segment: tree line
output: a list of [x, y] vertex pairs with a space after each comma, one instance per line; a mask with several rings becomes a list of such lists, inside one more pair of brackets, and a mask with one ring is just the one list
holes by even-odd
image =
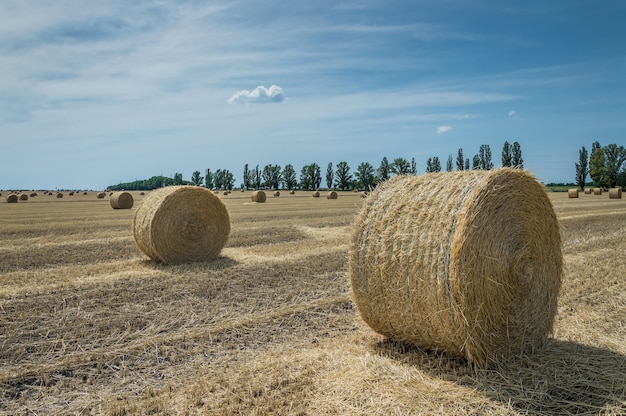
[[[356, 189], [372, 189], [379, 183], [395, 175], [418, 174], [415, 159], [408, 160], [402, 157], [395, 158], [391, 162], [384, 156], [377, 168], [368, 162], [361, 162], [353, 173], [347, 162], [342, 161], [333, 166], [332, 162], [328, 163], [324, 177], [320, 166], [316, 162], [302, 166], [298, 179], [297, 171], [291, 163], [284, 166], [269, 164], [261, 168], [258, 164], [254, 167], [245, 163], [240, 189], [288, 189], [315, 190], [321, 188], [323, 179], [327, 189], [351, 190]], [[165, 186], [191, 184], [217, 190], [234, 190], [236, 181], [233, 173], [226, 169], [206, 169], [203, 177], [200, 171], [193, 171], [190, 181], [184, 181], [181, 173], [176, 173], [173, 178], [158, 176], [145, 180], [139, 180], [108, 186], [112, 190], [149, 190]], [[455, 163], [452, 155], [448, 155], [445, 171], [477, 169], [489, 170], [494, 168], [490, 146], [484, 143], [472, 158], [466, 158], [462, 148], [458, 149]], [[517, 167], [523, 169], [523, 161], [521, 147], [517, 141], [511, 144], [506, 140], [502, 148], [501, 163], [502, 167]], [[432, 156], [426, 162], [426, 173], [438, 172], [443, 169], [438, 156]]]
[[587, 176], [589, 175], [592, 181], [593, 187], [614, 188], [618, 186], [623, 188], [626, 187], [626, 148], [613, 143], [602, 147], [598, 141], [593, 141], [591, 148], [591, 155], [584, 146], [579, 151], [579, 161], [575, 163], [575, 183], [583, 191], [587, 183]]

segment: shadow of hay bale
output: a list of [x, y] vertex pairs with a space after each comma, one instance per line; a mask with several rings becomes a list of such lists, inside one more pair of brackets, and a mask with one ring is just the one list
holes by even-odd
[[523, 414], [531, 415], [596, 414], [626, 414], [626, 356], [606, 349], [560, 340], [551, 340], [546, 347], [534, 354], [522, 356], [489, 369], [474, 367], [465, 359], [427, 351], [410, 345], [391, 340], [385, 340], [373, 345], [377, 354], [406, 365], [414, 366], [434, 377], [454, 382], [462, 386], [479, 390], [488, 398], [501, 403]]
[[229, 257], [221, 256], [212, 260], [200, 261], [176, 264], [168, 264], [155, 262], [150, 259], [141, 259], [143, 266], [156, 270], [182, 271], [191, 272], [208, 271], [225, 270], [236, 266], [240, 264], [240, 262]]

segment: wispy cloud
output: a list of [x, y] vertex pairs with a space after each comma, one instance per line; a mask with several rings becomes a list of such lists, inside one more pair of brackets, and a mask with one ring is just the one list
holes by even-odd
[[516, 118], [518, 117], [518, 113], [514, 110], [512, 110], [508, 112], [508, 117], [511, 118]]
[[276, 103], [282, 102], [286, 100], [286, 97], [282, 88], [276, 85], [272, 85], [268, 88], [261, 86], [257, 86], [253, 91], [245, 90], [241, 90], [229, 98], [228, 102], [232, 104], [253, 104]]
[[437, 134], [442, 135], [440, 134], [444, 134], [452, 130], [452, 127], [450, 126], [441, 126], [437, 128]]

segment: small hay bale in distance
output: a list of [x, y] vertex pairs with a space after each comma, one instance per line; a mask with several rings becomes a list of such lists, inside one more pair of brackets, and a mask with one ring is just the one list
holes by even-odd
[[59, 198], [63, 198], [64, 194], [63, 196], [63, 193], [60, 193], [60, 192], [56, 194], [56, 197]]
[[131, 209], [134, 203], [134, 199], [131, 193], [123, 191], [121, 192], [116, 192], [111, 195], [110, 200], [110, 204], [113, 209]]
[[266, 201], [266, 195], [264, 191], [260, 190], [256, 190], [251, 193], [251, 200], [252, 202], [263, 203]]
[[19, 195], [19, 200], [22, 201], [28, 201], [29, 197], [28, 194], [24, 193], [23, 193]]
[[102, 192], [101, 192], [97, 194], [97, 198], [100, 199], [104, 199], [106, 195], [106, 193]]
[[329, 191], [327, 195], [327, 199], [337, 199], [338, 197], [338, 195], [336, 191]]
[[317, 198], [321, 197], [320, 196], [320, 195], [319, 191], [315, 191], [314, 193], [313, 191], [312, 197]]
[[36, 197], [38, 195], [37, 192], [33, 192], [28, 196], [32, 197]]
[[18, 197], [16, 194], [9, 194], [6, 198], [6, 202], [9, 203], [17, 203], [19, 198]]
[[361, 317], [371, 328], [387, 337], [424, 348], [463, 357], [480, 366], [511, 356], [532, 351], [543, 344], [552, 331], [562, 276], [562, 251], [559, 224], [546, 190], [533, 176], [522, 170], [507, 168], [489, 171], [460, 171], [398, 176], [380, 184], [368, 197], [354, 222], [348, 268], [354, 299]]
[[576, 188], [571, 188], [573, 189], [568, 189], [568, 198], [578, 198], [579, 196], [579, 190]]
[[592, 188], [585, 188], [584, 190], [584, 194], [588, 195], [592, 194], [593, 190]]
[[275, 191], [273, 194], [274, 197], [280, 197], [280, 191]]
[[291, 195], [295, 195], [295, 190], [291, 189], [293, 190], [290, 190], [289, 194]]
[[602, 195], [603, 189], [601, 188], [593, 188], [593, 195]]
[[622, 189], [620, 188], [613, 188], [609, 190], [609, 199], [621, 199], [622, 197]]
[[230, 223], [228, 211], [219, 197], [206, 188], [195, 186], [171, 186], [155, 190], [145, 197], [138, 207], [134, 217], [133, 226], [134, 237], [136, 244], [141, 251], [153, 260], [168, 264], [173, 264], [211, 260], [217, 258], [228, 238], [230, 231]]

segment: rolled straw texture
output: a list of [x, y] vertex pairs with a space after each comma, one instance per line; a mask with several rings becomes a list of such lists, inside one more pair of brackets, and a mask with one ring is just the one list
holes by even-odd
[[135, 242], [139, 249], [153, 260], [171, 264], [210, 260], [216, 258], [226, 243], [230, 232], [229, 214], [223, 202], [208, 189], [196, 186], [172, 186], [158, 189], [150, 193], [140, 204], [135, 213], [133, 226]]
[[613, 188], [609, 190], [609, 198], [612, 199], [621, 199], [622, 197], [622, 189], [620, 188]]
[[602, 188], [593, 188], [593, 195], [602, 195], [602, 190], [603, 192]]
[[110, 196], [110, 204], [113, 209], [130, 209], [133, 207], [134, 201], [132, 194], [128, 192], [117, 192]]
[[17, 203], [18, 201], [18, 196], [15, 194], [9, 194], [6, 198], [7, 203]]
[[464, 357], [477, 364], [483, 365], [507, 355], [530, 351], [543, 344], [552, 331], [562, 273], [561, 235], [555, 212], [543, 187], [530, 173], [515, 169], [500, 169], [492, 171], [465, 171], [434, 173], [417, 176], [397, 176], [381, 184], [370, 194], [354, 223], [348, 267], [354, 299], [363, 320], [376, 331], [388, 337], [424, 348]]
[[579, 196], [579, 192], [577, 188], [571, 188], [573, 189], [568, 189], [568, 198], [578, 198]]
[[262, 203], [266, 201], [266, 195], [264, 191], [260, 190], [256, 190], [251, 193], [251, 201], [254, 202]]
[[327, 195], [327, 199], [337, 199], [338, 197], [338, 196], [337, 192], [333, 191], [330, 191]]

